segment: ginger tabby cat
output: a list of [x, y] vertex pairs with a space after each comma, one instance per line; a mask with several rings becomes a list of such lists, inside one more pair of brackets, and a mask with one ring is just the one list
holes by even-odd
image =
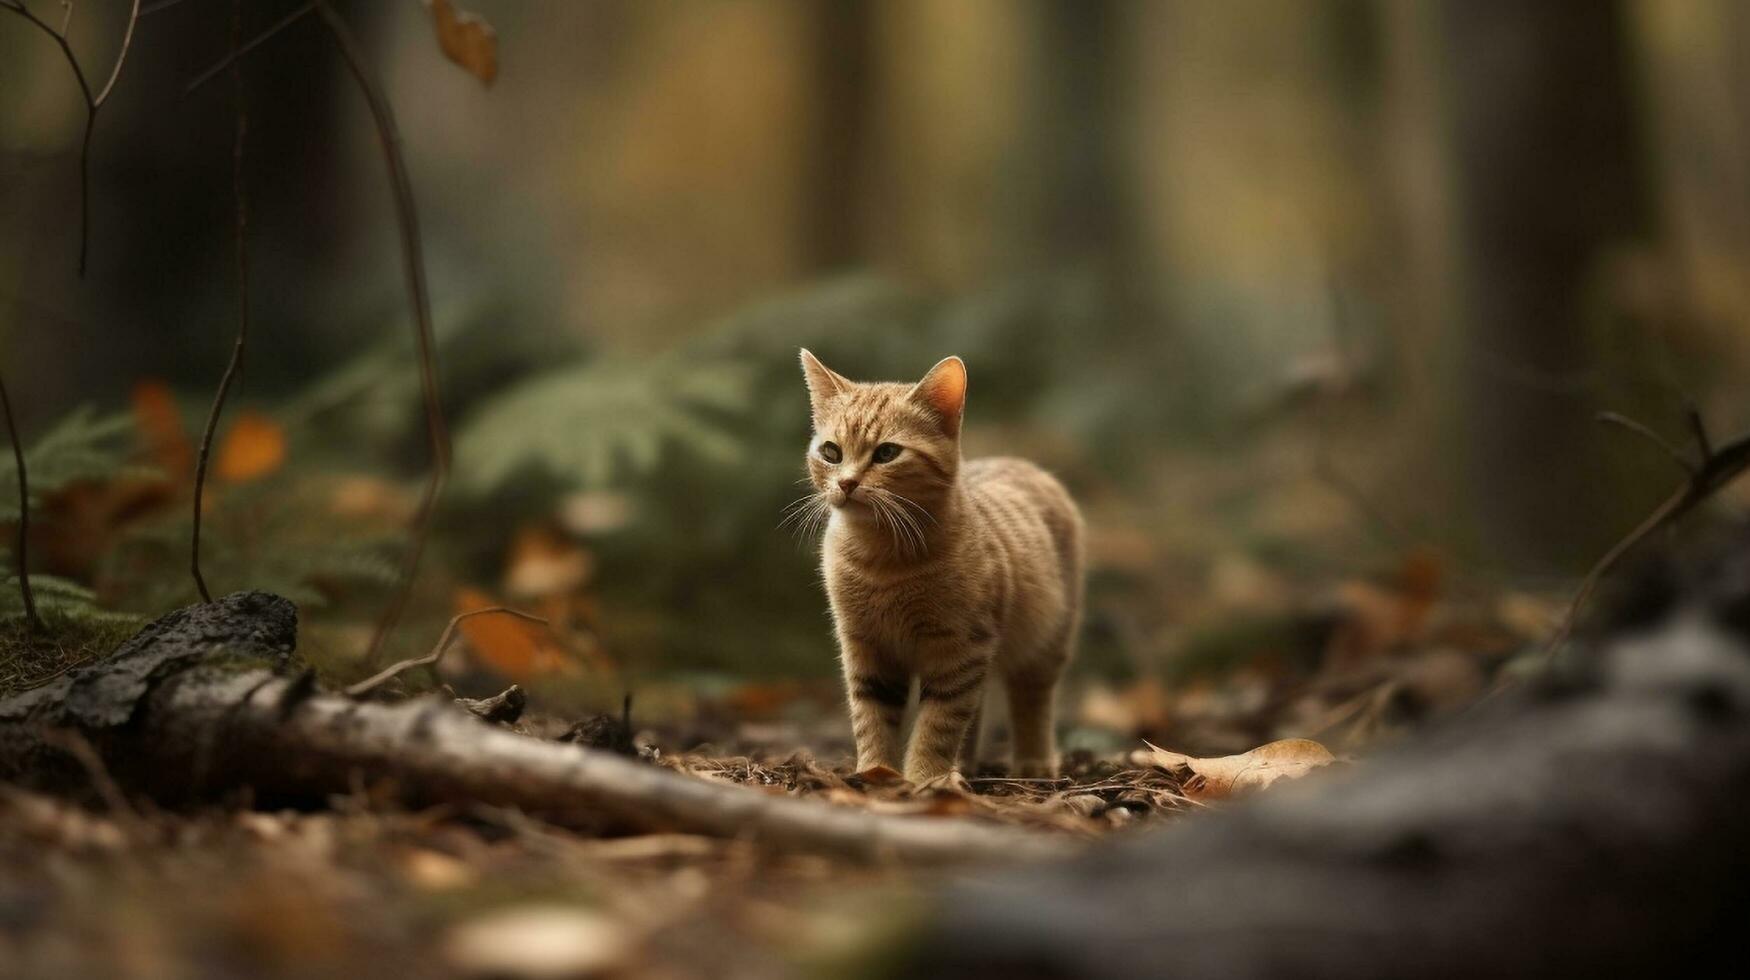
[[[860, 770], [889, 765], [916, 783], [934, 779], [974, 760], [987, 675], [999, 677], [1008, 695], [1016, 770], [1025, 775], [1056, 775], [1057, 763], [1053, 723], [1054, 692], [1077, 638], [1082, 600], [1082, 520], [1070, 495], [1056, 479], [1032, 463], [1011, 457], [961, 462], [960, 434], [967, 389], [966, 367], [958, 357], [944, 358], [919, 383], [859, 383], [845, 379], [803, 349], [801, 359], [811, 401], [814, 434], [806, 459], [813, 494], [798, 502], [797, 516], [826, 521], [821, 564], [841, 653]], [[918, 681], [919, 699], [912, 739], [901, 760], [900, 726], [914, 677]]]

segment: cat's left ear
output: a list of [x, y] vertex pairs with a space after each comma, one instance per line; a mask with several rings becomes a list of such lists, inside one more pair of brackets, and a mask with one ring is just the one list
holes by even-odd
[[813, 405], [817, 412], [824, 402], [850, 388], [852, 382], [828, 368], [822, 363], [808, 349], [804, 348], [799, 352], [806, 383]]
[[937, 363], [911, 391], [907, 397], [926, 406], [942, 419], [945, 431], [950, 435], [958, 436], [964, 409], [968, 382], [965, 363], [958, 356], [950, 356]]

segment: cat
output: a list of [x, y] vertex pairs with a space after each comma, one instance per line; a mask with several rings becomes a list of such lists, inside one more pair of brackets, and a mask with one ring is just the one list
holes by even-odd
[[[1083, 520], [1067, 489], [1044, 469], [1017, 457], [961, 461], [960, 436], [967, 389], [967, 368], [957, 356], [941, 360], [917, 383], [856, 383], [834, 372], [805, 349], [799, 352], [812, 409], [813, 435], [805, 458], [812, 492], [794, 505], [807, 522], [825, 522], [820, 561], [840, 652], [860, 772], [886, 765], [918, 784], [974, 764], [987, 674], [999, 677], [1009, 700], [1015, 772], [1033, 777], [1057, 775], [1053, 699], [1079, 632], [1083, 594]], [[914, 677], [918, 681], [919, 700], [910, 745], [901, 759], [900, 726]]]

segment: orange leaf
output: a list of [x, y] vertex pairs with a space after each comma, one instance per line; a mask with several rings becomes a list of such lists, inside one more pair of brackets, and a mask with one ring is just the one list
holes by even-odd
[[260, 413], [245, 411], [240, 414], [218, 446], [214, 473], [220, 479], [229, 482], [245, 482], [268, 475], [280, 468], [286, 458], [286, 442], [283, 430], [276, 422]]
[[497, 55], [496, 34], [492, 27], [476, 15], [456, 10], [448, 0], [431, 0], [431, 7], [438, 40], [443, 53], [452, 61], [471, 73], [487, 86], [493, 82], [497, 73]]
[[1335, 760], [1331, 752], [1318, 742], [1306, 739], [1285, 739], [1265, 744], [1240, 755], [1203, 759], [1164, 750], [1145, 742], [1151, 751], [1146, 757], [1146, 762], [1165, 769], [1186, 768], [1202, 779], [1186, 782], [1185, 793], [1195, 799], [1221, 799], [1240, 792], [1264, 788], [1281, 778], [1298, 778]]
[[172, 480], [186, 479], [192, 468], [193, 447], [184, 428], [181, 414], [173, 393], [166, 383], [156, 380], [143, 380], [134, 386], [131, 396], [132, 417], [153, 462]]
[[[509, 615], [480, 615], [461, 620], [458, 627], [479, 662], [498, 674], [516, 682], [525, 682], [537, 677], [559, 673], [576, 673], [579, 667], [552, 642], [547, 629], [538, 624]], [[501, 604], [483, 591], [464, 587], [455, 592], [454, 609], [459, 613]]]

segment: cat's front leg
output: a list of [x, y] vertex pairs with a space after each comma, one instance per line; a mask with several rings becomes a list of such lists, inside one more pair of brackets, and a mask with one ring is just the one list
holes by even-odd
[[920, 675], [920, 696], [918, 712], [904, 770], [906, 777], [914, 783], [920, 783], [945, 775], [954, 769], [963, 743], [981, 704], [991, 658], [990, 649], [978, 648], [960, 651], [958, 656], [930, 659], [934, 669]]
[[910, 676], [872, 646], [844, 636], [841, 640], [841, 654], [859, 773], [881, 765], [897, 770], [900, 762], [899, 730], [909, 693]]

